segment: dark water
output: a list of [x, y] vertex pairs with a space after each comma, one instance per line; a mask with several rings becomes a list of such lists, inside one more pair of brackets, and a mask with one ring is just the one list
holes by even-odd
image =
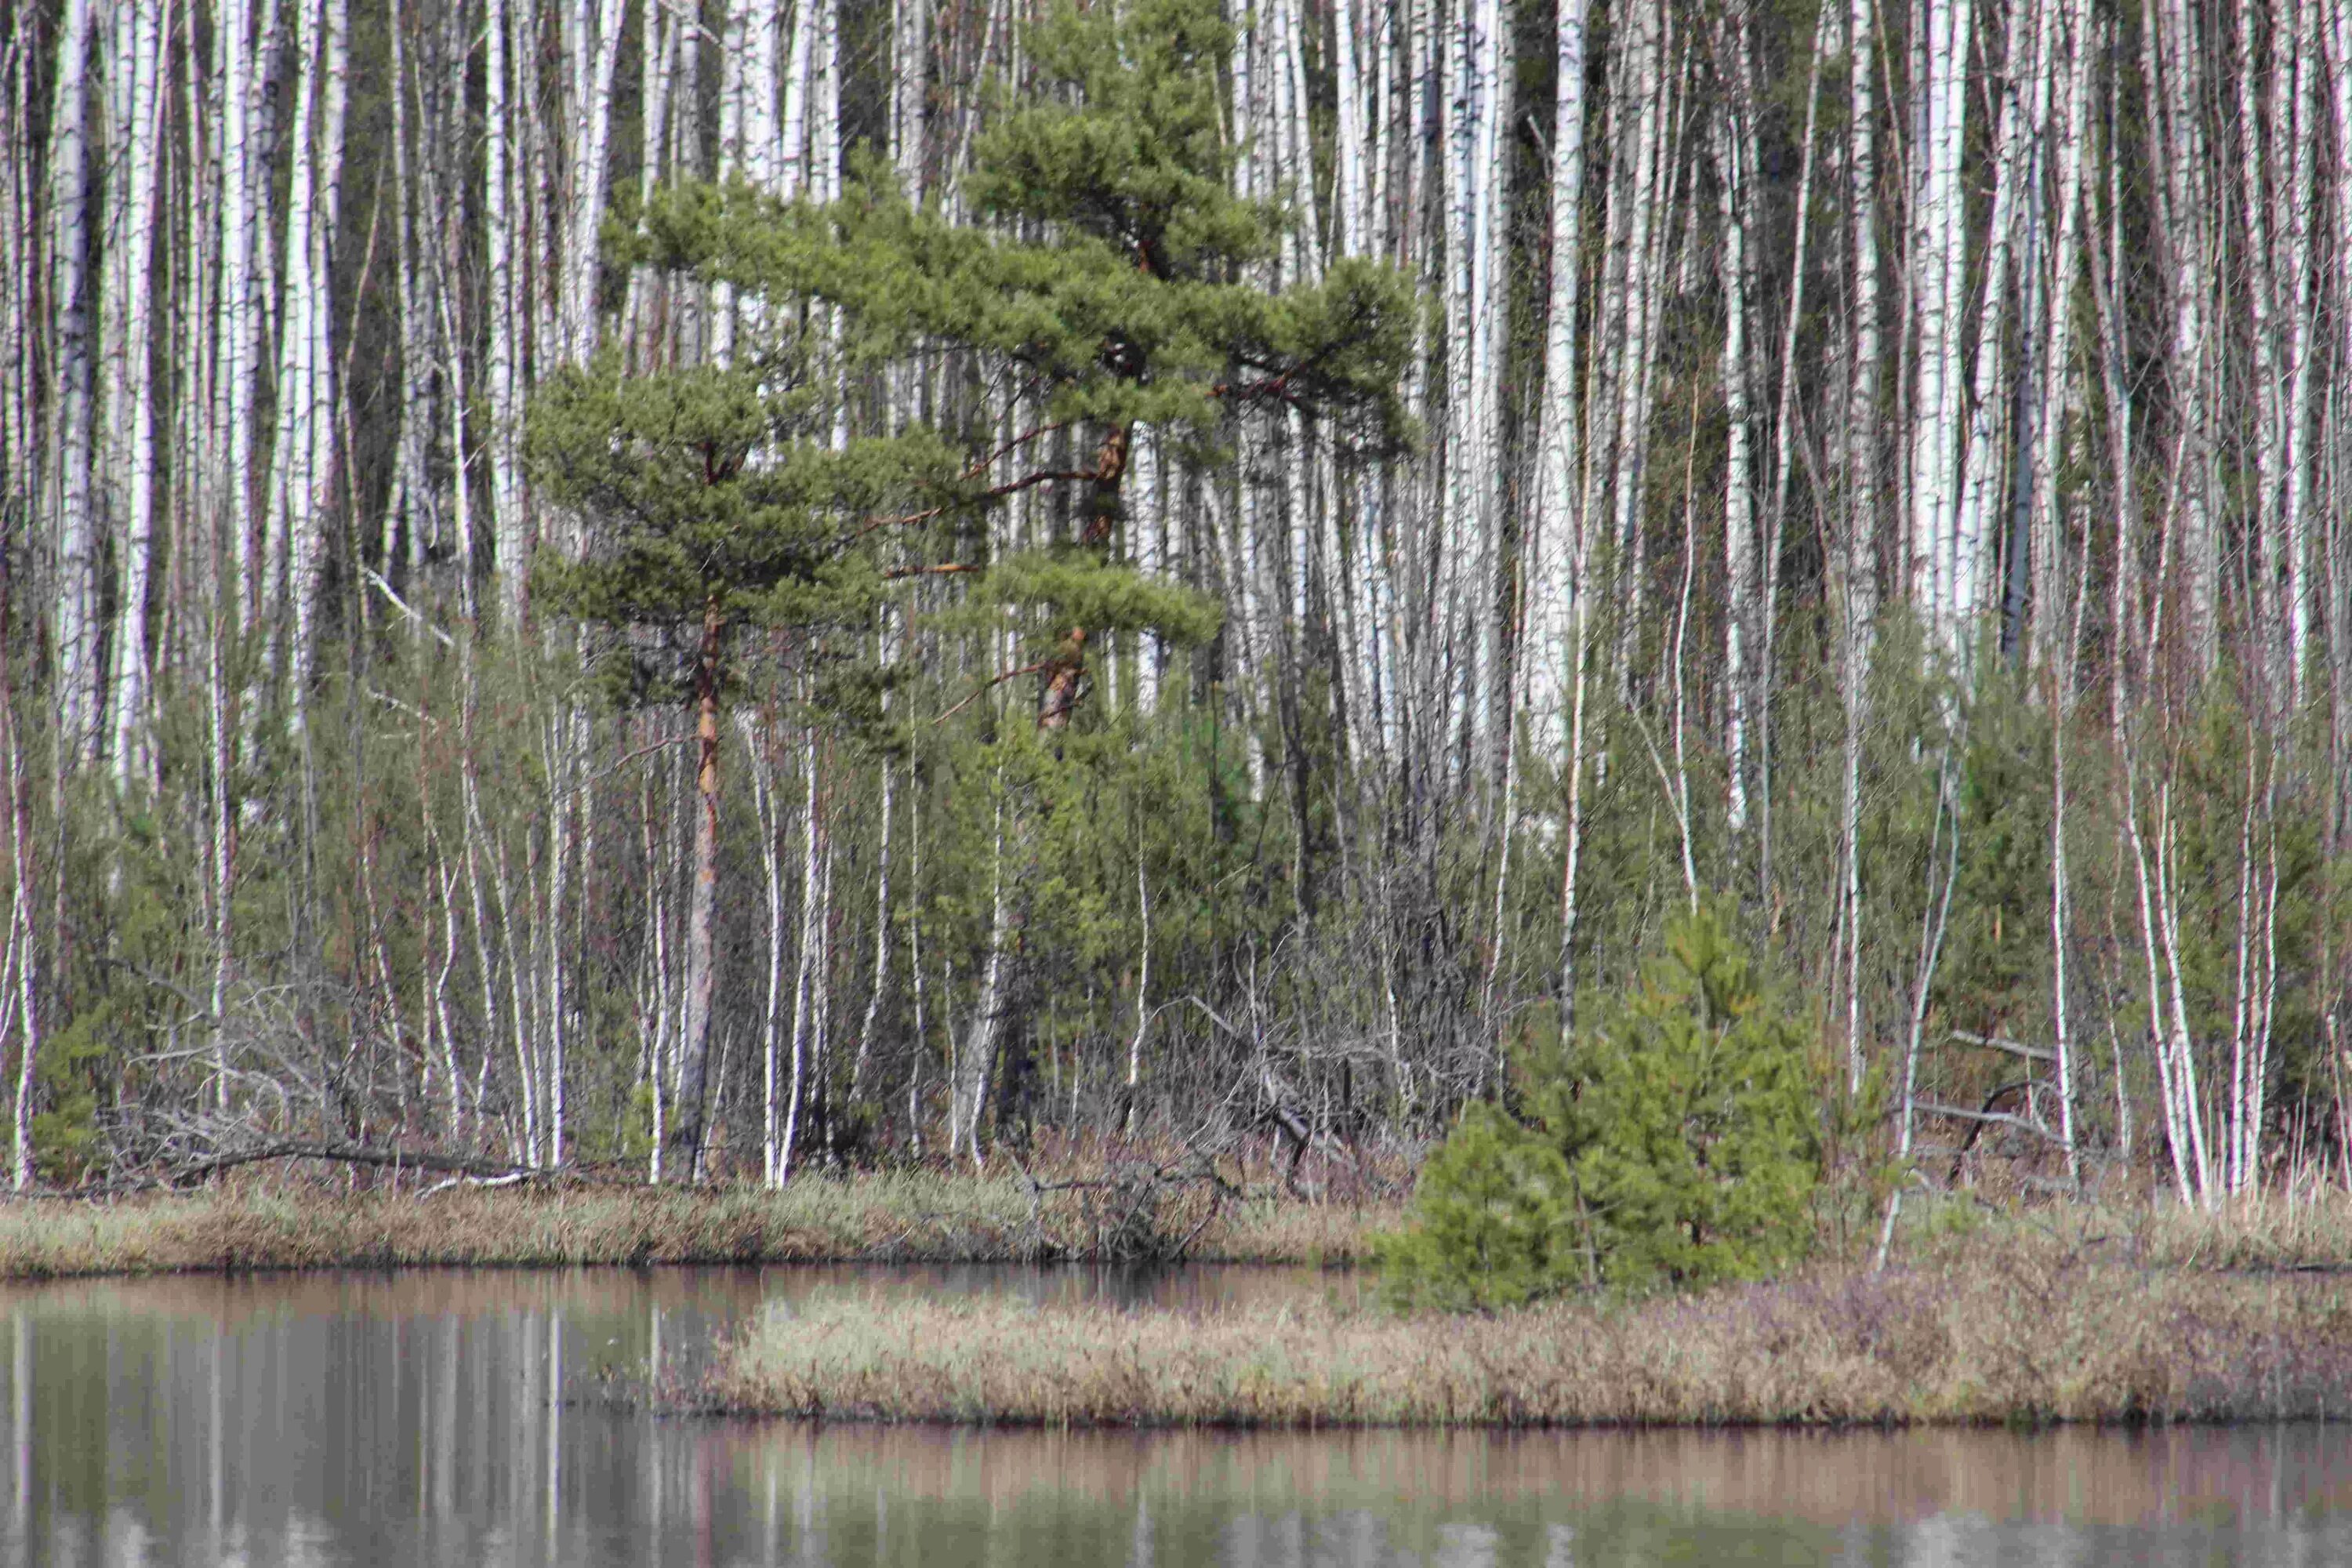
[[714, 1329], [772, 1296], [830, 1285], [1217, 1302], [1325, 1284], [1269, 1270], [1195, 1270], [1156, 1281], [1088, 1271], [792, 1269], [282, 1276], [0, 1288], [1, 1564], [770, 1563], [1070, 1568], [1083, 1564], [2185, 1564], [2297, 1565], [2352, 1562], [2352, 1427], [2297, 1426], [2127, 1434], [1131, 1435], [1003, 1433], [659, 1419], [616, 1406], [606, 1393], [654, 1362], [687, 1376]]

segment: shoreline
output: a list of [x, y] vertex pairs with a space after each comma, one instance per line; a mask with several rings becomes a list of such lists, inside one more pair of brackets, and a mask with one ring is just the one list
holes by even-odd
[[1139, 1217], [1132, 1205], [1109, 1216], [1090, 1189], [1065, 1184], [1034, 1188], [1020, 1178], [899, 1173], [843, 1177], [804, 1176], [781, 1191], [557, 1185], [538, 1190], [462, 1187], [434, 1193], [336, 1194], [313, 1187], [280, 1186], [88, 1202], [0, 1204], [0, 1282], [144, 1275], [351, 1268], [876, 1263], [1234, 1263], [1339, 1267], [1368, 1261], [1373, 1237], [1399, 1222], [1402, 1206], [1324, 1207], [1260, 1199], [1219, 1203], [1192, 1191], [1172, 1194]]
[[1223, 1310], [1129, 1310], [988, 1300], [891, 1301], [850, 1293], [766, 1315], [723, 1349], [688, 1406], [709, 1415], [992, 1426], [1157, 1429], [2039, 1426], [2352, 1419], [2352, 1298], [2341, 1282], [2084, 1262], [2043, 1249], [2008, 1262], [1973, 1252], [1872, 1274], [1825, 1270], [1796, 1279], [1633, 1302], [1560, 1301], [1485, 1317], [1406, 1317], [1318, 1300]]
[[[1685, 1296], [1561, 1299], [1493, 1316], [1398, 1316], [1377, 1304], [1377, 1283], [1360, 1273], [1303, 1283], [1291, 1300], [1217, 1308], [1037, 1305], [1005, 1297], [887, 1299], [849, 1287], [754, 1319], [721, 1345], [704, 1380], [660, 1402], [678, 1413], [841, 1421], [1123, 1429], [1859, 1427], [2352, 1420], [2352, 1200], [2252, 1203], [2209, 1214], [2158, 1203], [2003, 1211], [1958, 1196], [1917, 1213], [1883, 1274], [1854, 1254], [1832, 1254], [1786, 1279]], [[1189, 1187], [1106, 1215], [1102, 1183], [899, 1172], [803, 1178], [781, 1192], [579, 1185], [350, 1194], [289, 1182], [100, 1203], [0, 1205], [0, 1281], [344, 1269], [869, 1264], [1126, 1264], [1181, 1261], [1347, 1268], [1370, 1262], [1378, 1239], [1402, 1221], [1399, 1205], [1318, 1205], [1260, 1194], [1235, 1201]]]

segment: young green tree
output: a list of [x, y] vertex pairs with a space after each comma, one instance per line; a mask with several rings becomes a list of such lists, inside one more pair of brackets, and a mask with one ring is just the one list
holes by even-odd
[[1808, 1204], [1819, 1178], [1824, 1078], [1801, 1011], [1759, 979], [1751, 958], [1717, 915], [1705, 910], [1668, 925], [1664, 953], [1646, 965], [1642, 983], [1571, 1055], [1568, 1077], [1541, 1098], [1539, 1110], [1570, 1157], [1603, 1278], [1612, 1284], [1694, 1286], [1759, 1275], [1801, 1257], [1811, 1240]]
[[1577, 1218], [1575, 1178], [1556, 1142], [1485, 1102], [1472, 1102], [1446, 1142], [1426, 1162], [1416, 1186], [1412, 1228], [1385, 1240], [1381, 1257], [1388, 1294], [1401, 1306], [1453, 1310], [1486, 1310], [1520, 1306], [1584, 1279], [1590, 1266]]
[[1811, 1236], [1808, 1204], [1821, 1173], [1824, 1068], [1797, 1011], [1757, 978], [1753, 962], [1714, 911], [1703, 910], [1669, 924], [1664, 954], [1647, 963], [1638, 990], [1606, 1010], [1598, 1027], [1531, 1072], [1529, 1126], [1475, 1107], [1423, 1172], [1414, 1202], [1416, 1225], [1388, 1253], [1392, 1292], [1411, 1303], [1493, 1309], [1588, 1281], [1636, 1289], [1660, 1284], [1688, 1288], [1759, 1275], [1802, 1256]]

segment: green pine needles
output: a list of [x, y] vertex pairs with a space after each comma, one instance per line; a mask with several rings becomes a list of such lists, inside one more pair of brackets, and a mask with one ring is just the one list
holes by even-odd
[[[1318, 280], [1276, 279], [1269, 270], [1288, 212], [1232, 195], [1234, 149], [1221, 128], [1222, 68], [1232, 40], [1213, 0], [1142, 0], [1121, 7], [1058, 5], [1026, 38], [1034, 73], [1015, 105], [1007, 86], [961, 185], [962, 211], [908, 200], [890, 171], [866, 163], [833, 203], [786, 200], [740, 183], [682, 184], [656, 195], [622, 258], [715, 286], [750, 325], [807, 323], [807, 332], [757, 363], [624, 378], [614, 366], [562, 379], [533, 416], [533, 471], [559, 502], [625, 525], [583, 563], [546, 566], [541, 592], [571, 613], [615, 624], [734, 620], [737, 610], [772, 626], [856, 619], [885, 585], [953, 574], [971, 585], [971, 605], [1001, 613], [1023, 656], [1013, 673], [1037, 676], [1039, 727], [1057, 729], [1084, 700], [1089, 655], [1109, 637], [1146, 631], [1181, 645], [1213, 636], [1220, 617], [1213, 600], [1129, 558], [1124, 484], [1138, 429], [1159, 431], [1170, 455], [1207, 476], [1230, 470], [1226, 440], [1239, 422], [1303, 412], [1321, 437], [1349, 452], [1402, 450], [1414, 437], [1401, 395], [1419, 307], [1395, 269], [1359, 258], [1334, 262]], [[935, 397], [925, 426], [887, 401], [891, 372], [934, 372], [945, 352], [1021, 398], [1009, 433], [1000, 395]], [[1018, 496], [1049, 497], [1045, 538], [1009, 539], [988, 521]], [[828, 452], [823, 430], [904, 432]]]
[[[1227, 440], [1244, 422], [1281, 418], [1344, 451], [1397, 451], [1413, 437], [1399, 389], [1412, 350], [1418, 304], [1400, 273], [1367, 260], [1341, 260], [1314, 280], [1276, 272], [1287, 210], [1231, 195], [1234, 150], [1220, 127], [1230, 35], [1213, 0], [1137, 0], [1122, 6], [1060, 5], [1025, 37], [1031, 74], [1002, 90], [956, 205], [910, 202], [890, 172], [867, 163], [835, 202], [787, 200], [740, 183], [686, 184], [659, 194], [615, 261], [665, 270], [715, 348], [715, 363], [632, 373], [614, 356], [552, 378], [529, 414], [525, 456], [541, 494], [580, 520], [579, 550], [545, 552], [531, 582], [539, 601], [610, 631], [605, 666], [631, 701], [688, 701], [695, 715], [698, 794], [678, 1111], [670, 1123], [681, 1169], [698, 1168], [715, 962], [721, 706], [749, 678], [739, 646], [751, 631], [769, 678], [836, 728], [882, 729], [882, 691], [920, 685], [882, 634], [893, 602], [946, 637], [976, 633], [1013, 657], [937, 717], [1022, 677], [1034, 680], [1034, 728], [1058, 757], [1091, 689], [1094, 662], [1144, 633], [1181, 647], [1216, 635], [1218, 603], [1195, 586], [1135, 563], [1125, 485], [1139, 432], [1157, 432], [1162, 474], [1215, 486], [1233, 472]], [[995, 954], [1025, 949], [1041, 842], [1036, 814], [1019, 800], [992, 837], [1022, 891], [992, 911]]]
[[1825, 1081], [1816, 1048], [1796, 1013], [1756, 975], [1754, 963], [1717, 915], [1706, 910], [1672, 922], [1636, 993], [1610, 1009], [1597, 1030], [1529, 1069], [1527, 1099], [1533, 1119], [1527, 1124], [1475, 1104], [1422, 1174], [1412, 1226], [1383, 1255], [1391, 1292], [1402, 1304], [1453, 1310], [1507, 1308], [1580, 1285], [1694, 1287], [1763, 1275], [1802, 1256], [1812, 1236], [1809, 1202], [1821, 1175]]
[[[733, 363], [646, 374], [626, 374], [616, 355], [554, 375], [534, 402], [526, 432], [525, 458], [544, 496], [585, 520], [585, 549], [575, 558], [549, 550], [534, 567], [535, 596], [566, 614], [609, 626], [694, 630], [711, 626], [721, 639], [743, 626], [792, 628], [806, 638], [869, 626], [887, 587], [884, 562], [856, 537], [856, 520], [908, 505], [961, 468], [961, 459], [929, 431], [833, 443], [831, 414], [810, 372], [811, 356], [796, 334], [785, 332]], [[669, 685], [658, 669], [615, 670], [640, 684]]]

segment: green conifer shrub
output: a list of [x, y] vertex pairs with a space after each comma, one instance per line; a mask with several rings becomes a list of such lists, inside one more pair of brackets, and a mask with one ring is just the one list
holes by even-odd
[[1760, 1276], [1800, 1258], [1812, 1238], [1810, 1202], [1822, 1173], [1824, 1075], [1817, 1047], [1788, 998], [1759, 979], [1756, 964], [1717, 914], [1705, 910], [1669, 923], [1664, 952], [1646, 964], [1637, 990], [1600, 1011], [1597, 1026], [1526, 1070], [1526, 1123], [1475, 1106], [1422, 1173], [1411, 1227], [1383, 1255], [1392, 1297], [1408, 1305], [1493, 1310], [1591, 1282], [1635, 1290], [1663, 1285], [1687, 1288]]
[[1473, 1102], [1448, 1139], [1424, 1166], [1416, 1189], [1412, 1228], [1383, 1241], [1381, 1258], [1390, 1295], [1399, 1305], [1459, 1310], [1517, 1307], [1563, 1288], [1580, 1277], [1583, 1266], [1574, 1205], [1574, 1175], [1555, 1142], [1484, 1102]]

